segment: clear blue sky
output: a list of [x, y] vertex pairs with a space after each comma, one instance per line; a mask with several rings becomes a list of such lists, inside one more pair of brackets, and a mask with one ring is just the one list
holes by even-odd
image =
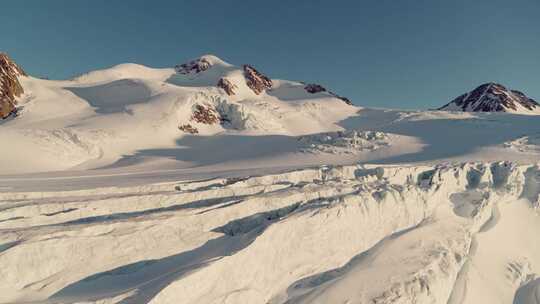
[[442, 105], [454, 97], [484, 82], [495, 81], [523, 91], [535, 99], [540, 100], [540, 0], [407, 0], [335, 1], [181, 1], [97, 0], [87, 1], [27, 0], [23, 1], [7, 1], [1, 5], [0, 22], [1, 29], [0, 50], [7, 52], [32, 75], [63, 79], [88, 71], [126, 62], [134, 62], [154, 67], [169, 67], [205, 53], [212, 53], [234, 64], [250, 63], [271, 77], [320, 83], [340, 94], [350, 97], [357, 105], [402, 108], [428, 108]]

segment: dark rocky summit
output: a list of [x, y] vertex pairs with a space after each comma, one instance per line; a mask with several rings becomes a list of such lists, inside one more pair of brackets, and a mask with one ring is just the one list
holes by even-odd
[[247, 85], [254, 93], [258, 95], [268, 89], [271, 89], [273, 84], [271, 79], [264, 75], [258, 71], [253, 67], [249, 65], [243, 65], [244, 75]]
[[507, 89], [507, 88], [500, 84], [494, 83], [486, 83], [469, 92], [458, 97], [438, 110], [455, 110], [469, 112], [506, 112], [533, 111], [540, 110], [540, 105], [534, 100], [528, 97], [520, 91]]
[[205, 58], [199, 58], [189, 62], [174, 66], [177, 73], [185, 75], [200, 73], [200, 72], [208, 70], [211, 66], [211, 63]]
[[14, 62], [10, 59], [8, 55], [4, 53], [0, 53], [0, 118], [4, 119], [16, 111], [16, 97], [20, 96], [25, 92], [19, 81], [19, 76], [26, 76], [26, 73]]
[[[189, 75], [197, 74], [206, 71], [214, 66], [216, 73], [220, 77], [215, 85], [222, 90], [229, 96], [233, 96], [237, 94], [238, 90], [242, 85], [234, 75], [231, 79], [229, 72], [234, 68], [213, 55], [206, 55], [199, 58], [180, 65], [175, 66], [175, 69], [178, 74]], [[273, 81], [268, 77], [250, 65], [246, 64], [242, 66], [243, 74], [246, 86], [257, 95], [260, 95], [266, 91], [273, 89]], [[305, 84], [304, 89], [309, 93], [314, 94], [324, 92], [343, 101], [351, 106], [353, 104], [348, 98], [338, 95], [318, 84]], [[213, 73], [211, 77], [215, 76]]]
[[325, 92], [327, 91], [323, 86], [316, 84], [306, 84], [304, 88], [307, 92], [313, 94], [321, 92]]

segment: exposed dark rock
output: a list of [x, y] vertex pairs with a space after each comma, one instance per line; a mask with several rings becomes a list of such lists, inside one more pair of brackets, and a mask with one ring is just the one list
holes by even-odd
[[223, 89], [229, 96], [231, 96], [235, 94], [235, 89], [237, 89], [237, 86], [229, 81], [228, 79], [224, 78], [220, 78], [217, 84], [218, 87]]
[[313, 94], [321, 92], [325, 92], [327, 91], [323, 86], [316, 84], [306, 84], [304, 88], [307, 92]]
[[273, 84], [271, 79], [264, 75], [258, 71], [253, 67], [249, 65], [244, 65], [243, 68], [247, 86], [256, 94], [258, 95], [268, 89], [271, 89]]
[[340, 96], [332, 92], [328, 92], [331, 94], [335, 97], [343, 101], [347, 104], [349, 105], [353, 105], [352, 100], [351, 102], [348, 98], [341, 96]]
[[219, 124], [221, 120], [218, 112], [210, 106], [196, 105], [196, 106], [191, 119], [196, 122], [198, 123], [209, 124], [209, 125], [214, 124]]
[[189, 124], [183, 124], [185, 125], [181, 125], [178, 127], [181, 131], [192, 134], [197, 134], [199, 133], [198, 129]]
[[26, 76], [26, 73], [4, 53], [0, 53], [0, 118], [5, 118], [16, 112], [16, 97], [20, 96], [25, 92], [18, 79], [21, 76]]
[[540, 105], [534, 100], [528, 97], [522, 92], [508, 89], [502, 85], [495, 83], [486, 83], [469, 92], [458, 97], [438, 110], [458, 109], [462, 111], [473, 112], [508, 112], [517, 111], [520, 107], [530, 111], [537, 109]]
[[211, 66], [211, 64], [207, 59], [203, 58], [199, 58], [186, 63], [174, 66], [177, 73], [186, 75], [200, 73], [200, 72], [208, 70]]
[[322, 92], [327, 92], [331, 95], [343, 101], [349, 105], [352, 105], [352, 102], [347, 98], [336, 94], [331, 91], [328, 91], [327, 89], [320, 85], [316, 84], [306, 84], [304, 88], [308, 93], [314, 94]]
[[[207, 105], [203, 105], [197, 104], [193, 113], [190, 120], [191, 122], [204, 124], [211, 125], [216, 124], [220, 124], [228, 121], [228, 119], [221, 117], [219, 113], [211, 106]], [[188, 124], [179, 125], [178, 127], [181, 131], [192, 134], [198, 134], [199, 130], [192, 125], [188, 123]]]

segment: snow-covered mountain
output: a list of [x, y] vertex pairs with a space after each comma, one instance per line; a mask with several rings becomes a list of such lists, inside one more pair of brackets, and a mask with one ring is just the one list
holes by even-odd
[[540, 105], [534, 100], [528, 97], [520, 91], [508, 89], [502, 85], [495, 83], [486, 83], [469, 92], [458, 97], [446, 105], [440, 108], [440, 110], [460, 111], [471, 112], [504, 112], [524, 114], [540, 114]]
[[443, 109], [458, 111], [412, 111], [362, 108], [320, 85], [272, 78], [253, 65], [234, 65], [209, 54], [174, 67], [157, 69], [130, 63], [88, 73], [62, 82], [26, 76], [11, 60], [2, 61], [2, 96], [9, 97], [9, 114], [0, 124], [0, 303], [209, 303], [291, 304], [296, 303], [439, 303], [443, 304], [498, 303], [536, 303], [540, 288], [540, 246], [537, 241], [540, 182], [540, 115], [530, 115], [538, 106], [522, 94], [491, 83], [483, 86]]
[[[344, 163], [391, 159], [413, 160], [462, 158], [474, 151], [477, 160], [499, 160], [531, 158], [535, 148], [520, 149], [516, 145], [535, 137], [536, 119], [517, 116], [498, 116], [440, 111], [404, 111], [381, 109], [369, 109], [355, 106], [347, 99], [318, 84], [273, 79], [252, 65], [233, 65], [213, 55], [205, 55], [170, 68], [152, 68], [133, 63], [123, 64], [81, 75], [70, 80], [46, 80], [29, 76], [5, 54], [0, 58], [1, 76], [1, 115], [7, 119], [0, 120], [0, 143], [10, 143], [8, 147], [0, 150], [0, 174], [19, 174], [43, 172], [102, 170], [192, 169], [203, 167], [213, 171], [233, 167], [238, 169], [250, 158], [249, 166], [267, 167], [284, 166], [303, 166], [324, 163]], [[510, 91], [497, 84], [486, 84], [460, 97], [441, 109], [471, 112], [490, 111], [532, 114], [540, 109], [534, 101], [518, 91]], [[457, 134], [450, 150], [445, 142], [432, 136], [437, 128], [446, 134], [451, 130]], [[484, 149], [503, 149], [504, 153], [486, 153]], [[499, 126], [511, 123], [512, 128]]]
[[[90, 169], [118, 172], [173, 169], [202, 171], [245, 170], [245, 166], [263, 168], [294, 167], [325, 163], [341, 164], [357, 161], [392, 160], [415, 161], [458, 158], [467, 159], [473, 150], [477, 160], [529, 159], [535, 155], [515, 146], [523, 142], [538, 128], [534, 118], [503, 115], [486, 117], [480, 114], [459, 113], [440, 111], [404, 111], [381, 109], [369, 109], [355, 106], [347, 99], [318, 84], [273, 79], [252, 65], [233, 65], [213, 55], [205, 55], [170, 68], [152, 68], [133, 63], [123, 64], [81, 75], [70, 80], [46, 80], [28, 76], [9, 58], [3, 63], [9, 110], [18, 113], [0, 121], [0, 142], [9, 143], [8, 148], [0, 149], [0, 174], [32, 174], [38, 172], [86, 172]], [[514, 107], [521, 113], [528, 106], [534, 110], [533, 101], [527, 103], [521, 93], [503, 90], [499, 85], [488, 84], [461, 99], [469, 101], [478, 99], [483, 106], [490, 101]], [[450, 149], [442, 138], [434, 137], [435, 129], [440, 134], [454, 132], [456, 137]], [[486, 152], [493, 149], [502, 149], [500, 153]], [[502, 126], [511, 123], [512, 128]]]
[[[17, 117], [0, 121], [1, 139], [13, 143], [12, 149], [0, 151], [0, 163], [3, 172], [29, 172], [59, 170], [71, 168], [91, 168], [109, 165], [126, 156], [141, 150], [177, 147], [177, 141], [189, 135], [210, 136], [222, 133], [270, 134], [294, 136], [320, 132], [337, 131], [341, 129], [336, 123], [354, 114], [358, 109], [345, 99], [325, 90], [317, 91], [309, 90], [310, 86], [297, 82], [269, 78], [250, 65], [234, 66], [210, 54], [172, 68], [156, 69], [134, 64], [121, 64], [108, 69], [90, 72], [67, 81], [55, 81], [19, 76], [18, 69], [6, 70], [9, 99], [7, 103], [14, 112], [15, 97], [20, 96], [23, 87], [25, 94], [17, 98]], [[29, 151], [43, 157], [31, 157], [19, 151]], [[17, 67], [8, 63], [7, 67]]]

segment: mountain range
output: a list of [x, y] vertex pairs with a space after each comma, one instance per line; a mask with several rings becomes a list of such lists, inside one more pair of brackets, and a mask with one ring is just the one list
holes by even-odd
[[540, 286], [540, 249], [537, 232], [540, 227], [540, 118], [537, 103], [520, 92], [492, 82], [460, 96], [438, 110], [404, 110], [364, 107], [319, 84], [271, 78], [252, 64], [234, 65], [210, 54], [167, 68], [153, 68], [130, 63], [90, 72], [68, 80], [48, 80], [30, 76], [6, 55], [0, 55], [0, 251], [0, 303], [154, 303], [258, 303], [263, 304], [322, 303], [417, 303], [422, 304], [537, 303]]
[[[239, 68], [227, 63], [213, 55], [206, 55], [173, 67], [177, 74], [193, 78], [190, 84], [180, 81], [180, 85], [214, 86], [223, 90], [232, 100], [242, 100], [267, 91], [276, 92], [281, 88], [282, 82], [278, 82], [274, 85], [273, 81], [252, 66], [246, 64]], [[520, 91], [508, 89], [501, 84], [493, 83], [486, 83], [469, 92], [459, 96], [447, 104], [439, 108], [439, 110], [473, 112], [504, 112], [528, 114], [540, 114], [540, 105]], [[0, 53], [0, 117], [5, 119], [17, 111], [16, 100], [25, 92], [19, 81], [19, 77], [27, 77], [26, 73], [5, 53]], [[295, 83], [296, 86], [304, 85], [304, 90], [310, 94], [326, 93], [339, 99], [352, 106], [352, 102], [348, 98], [337, 95], [318, 84]], [[91, 74], [103, 74], [116, 72], [99, 71]], [[111, 69], [122, 69], [121, 65]], [[291, 86], [294, 82], [284, 83]], [[84, 79], [84, 75], [75, 79]], [[133, 65], [133, 69], [137, 69], [137, 65]], [[123, 65], [126, 70], [129, 65]]]

